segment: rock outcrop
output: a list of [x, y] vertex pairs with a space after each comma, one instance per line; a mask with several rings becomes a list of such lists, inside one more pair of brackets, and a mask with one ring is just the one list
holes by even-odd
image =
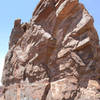
[[5, 87], [3, 94], [3, 100], [100, 100], [100, 54], [99, 39], [96, 31], [93, 25], [93, 18], [84, 7], [78, 0], [40, 0], [40, 1], [35, 10], [29, 23], [21, 23], [21, 19], [15, 20], [14, 27], [10, 37], [9, 50], [6, 56], [4, 68], [3, 73], [2, 82]]

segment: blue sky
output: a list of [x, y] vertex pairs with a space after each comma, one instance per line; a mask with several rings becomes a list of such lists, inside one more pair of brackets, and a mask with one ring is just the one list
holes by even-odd
[[[5, 54], [7, 53], [8, 47], [9, 38], [11, 31], [13, 27], [14, 20], [17, 18], [21, 18], [22, 20], [22, 22], [26, 22], [30, 21], [31, 16], [32, 18], [32, 13], [34, 9], [39, 1], [40, 0], [0, 0], [0, 77], [1, 79], [3, 65]], [[95, 23], [94, 24], [99, 35], [100, 38], [100, 13], [99, 14], [100, 10], [99, 12], [100, 8], [100, 0], [80, 0], [80, 2], [82, 2], [88, 10], [89, 12], [94, 18]]]

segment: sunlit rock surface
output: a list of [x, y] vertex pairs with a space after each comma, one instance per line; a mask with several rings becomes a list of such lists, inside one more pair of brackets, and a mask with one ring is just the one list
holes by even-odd
[[99, 41], [97, 33], [93, 25], [93, 18], [84, 7], [83, 5], [78, 2], [78, 0], [41, 0], [33, 13], [31, 21], [28, 23], [21, 23], [21, 19], [15, 20], [14, 27], [11, 34], [10, 39], [9, 46], [9, 50], [6, 56], [4, 68], [3, 73], [2, 82], [5, 87], [3, 91], [2, 100], [100, 100], [100, 52]]

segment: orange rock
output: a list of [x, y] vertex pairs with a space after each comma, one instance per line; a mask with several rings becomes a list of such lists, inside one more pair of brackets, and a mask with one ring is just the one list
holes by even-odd
[[[78, 2], [78, 0], [40, 0], [40, 1], [35, 10], [32, 16], [30, 23], [21, 23], [21, 19], [15, 20], [14, 27], [11, 33], [9, 45], [9, 50], [6, 57], [5, 62], [2, 81], [5, 89], [3, 94], [6, 100], [35, 100], [91, 100], [99, 100], [100, 98], [100, 52], [99, 39], [96, 31], [93, 25], [93, 18], [88, 12], [83, 5]], [[19, 88], [15, 85], [18, 84]]]

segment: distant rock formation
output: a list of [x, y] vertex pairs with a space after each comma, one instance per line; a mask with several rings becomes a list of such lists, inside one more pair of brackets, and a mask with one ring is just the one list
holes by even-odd
[[3, 86], [4, 84], [3, 99], [1, 100], [100, 100], [100, 52], [99, 39], [96, 31], [93, 25], [93, 18], [84, 7], [83, 5], [78, 2], [78, 0], [40, 0], [40, 1], [35, 10], [32, 16], [30, 23], [21, 23], [21, 19], [15, 20], [14, 27], [11, 34], [10, 39], [9, 46], [9, 50], [6, 56], [2, 80]]

